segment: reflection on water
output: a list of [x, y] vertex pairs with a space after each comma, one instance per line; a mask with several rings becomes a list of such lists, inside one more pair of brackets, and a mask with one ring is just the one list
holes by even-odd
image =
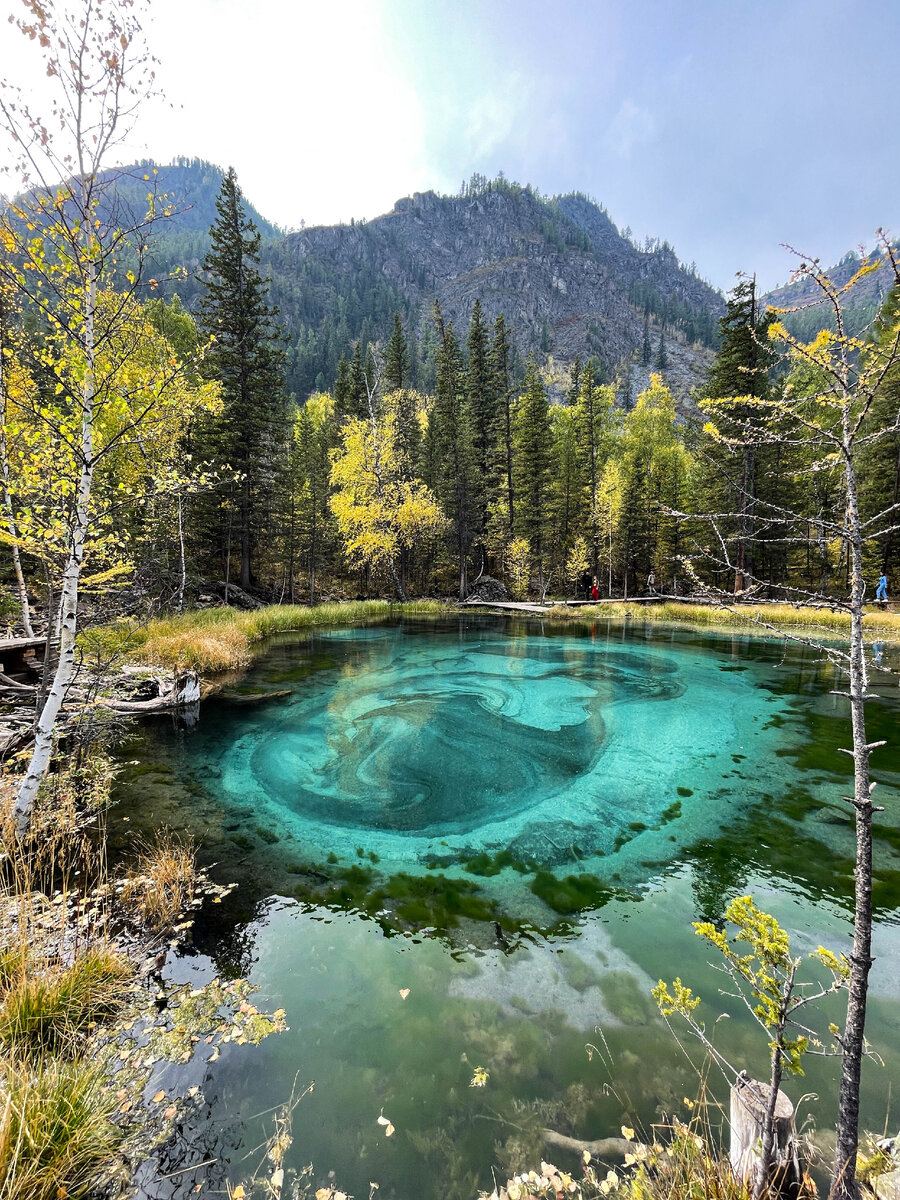
[[[200, 1161], [210, 1145], [256, 1146], [262, 1136], [258, 1113], [287, 1098], [295, 1075], [317, 1083], [296, 1114], [296, 1163], [312, 1161], [358, 1195], [376, 1180], [383, 1196], [471, 1196], [490, 1183], [490, 1166], [513, 1170], [540, 1159], [542, 1124], [592, 1138], [681, 1109], [697, 1082], [647, 996], [656, 979], [680, 974], [708, 999], [708, 1017], [732, 1012], [717, 1036], [749, 1070], [759, 1070], [766, 1049], [740, 1012], [729, 1009], [690, 922], [718, 915], [731, 897], [749, 891], [790, 928], [797, 952], [847, 945], [854, 839], [845, 795], [847, 726], [828, 665], [807, 653], [785, 655], [782, 645], [739, 637], [616, 627], [515, 625], [471, 617], [281, 638], [229, 696], [207, 702], [193, 731], [156, 720], [126, 750], [112, 839], [124, 850], [135, 831], [162, 823], [191, 830], [219, 876], [241, 884], [220, 912], [204, 916], [179, 971], [250, 973], [268, 1003], [287, 1008], [292, 1032], [252, 1050], [228, 1048], [206, 1081], [209, 1112], [186, 1127], [175, 1153]], [[881, 1129], [899, 1053], [900, 843], [896, 744], [874, 760], [880, 781], [875, 900], [879, 916], [869, 1035], [887, 1067], [866, 1067], [866, 1120]], [[810, 1109], [823, 1128], [831, 1121], [835, 1063], [814, 1059], [799, 1091], [820, 1092]], [[884, 676], [884, 697], [870, 708], [871, 740], [891, 736], [898, 709], [891, 677]], [[144, 1185], [147, 1196], [188, 1196], [202, 1173]], [[398, 1130], [389, 1142], [375, 1119], [383, 1108]], [[477, 1065], [491, 1074], [484, 1090], [467, 1086]]]

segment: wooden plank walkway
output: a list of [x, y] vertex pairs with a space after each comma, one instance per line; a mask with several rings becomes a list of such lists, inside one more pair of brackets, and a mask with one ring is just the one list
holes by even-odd
[[43, 651], [47, 642], [46, 636], [27, 638], [12, 638], [0, 639], [0, 673], [11, 674], [25, 672], [37, 666], [37, 651]]
[[475, 600], [466, 600], [465, 607], [484, 607], [493, 609], [543, 614], [551, 612], [554, 607], [598, 607], [606, 605], [639, 604], [650, 604], [670, 602], [678, 602], [692, 604], [713, 603], [692, 597], [660, 595], [633, 597], [625, 599], [613, 597], [594, 600], [567, 600], [548, 603]]

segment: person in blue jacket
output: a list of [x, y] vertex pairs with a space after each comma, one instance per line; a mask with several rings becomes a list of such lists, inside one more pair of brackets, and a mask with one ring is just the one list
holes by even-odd
[[886, 575], [883, 571], [878, 579], [875, 600], [887, 604], [888, 600], [887, 593], [887, 579]]

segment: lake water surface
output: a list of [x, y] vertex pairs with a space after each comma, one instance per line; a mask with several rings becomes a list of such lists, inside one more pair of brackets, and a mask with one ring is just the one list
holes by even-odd
[[[271, 1107], [315, 1080], [296, 1112], [291, 1161], [361, 1197], [377, 1181], [380, 1198], [473, 1197], [499, 1174], [540, 1163], [542, 1125], [590, 1139], [685, 1112], [698, 1087], [695, 1069], [654, 1010], [650, 987], [677, 974], [702, 994], [721, 1049], [754, 1074], [764, 1069], [765, 1039], [732, 1001], [717, 994], [722, 981], [690, 923], [718, 916], [731, 898], [749, 892], [789, 928], [796, 953], [849, 947], [854, 836], [847, 795], [849, 724], [831, 666], [811, 651], [786, 650], [780, 642], [638, 625], [558, 625], [469, 616], [281, 636], [227, 694], [207, 701], [192, 730], [163, 719], [148, 722], [125, 751], [110, 837], [122, 854], [136, 834], [163, 824], [192, 833], [217, 880], [240, 885], [224, 905], [200, 917], [191, 949], [168, 968], [182, 980], [241, 974], [260, 985], [260, 1005], [286, 1008], [291, 1031], [255, 1047], [229, 1047], [204, 1071], [204, 1102], [142, 1176], [147, 1197], [214, 1194], [222, 1176], [207, 1166], [161, 1181], [159, 1175], [215, 1157], [234, 1180], [258, 1163]], [[900, 690], [894, 676], [875, 671], [868, 740], [889, 739], [872, 760], [881, 805], [876, 832], [876, 932], [869, 1037], [884, 1065], [865, 1064], [864, 1119], [870, 1128], [898, 1125], [889, 1094], [900, 1065]], [[834, 1112], [836, 1061], [808, 1058], [806, 1075], [787, 1088], [826, 1138]], [[476, 1067], [489, 1072], [485, 1087], [469, 1086]], [[824, 1031], [840, 1005], [814, 1018]], [[382, 1112], [397, 1130], [386, 1139]]]

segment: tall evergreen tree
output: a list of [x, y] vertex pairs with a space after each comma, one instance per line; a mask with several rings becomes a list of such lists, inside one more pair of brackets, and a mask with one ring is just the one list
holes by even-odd
[[[768, 349], [768, 327], [773, 317], [759, 314], [755, 276], [740, 280], [729, 297], [725, 315], [720, 321], [721, 346], [701, 395], [708, 398], [747, 397], [747, 404], [731, 407], [729, 420], [732, 431], [747, 430], [759, 420], [759, 407], [755, 402], [767, 399], [770, 393], [769, 377], [772, 357]], [[722, 442], [707, 461], [704, 499], [711, 511], [732, 512], [735, 516], [728, 527], [736, 539], [734, 592], [741, 592], [747, 588], [756, 575], [754, 557], [757, 540], [757, 512], [759, 499], [765, 509], [766, 497], [759, 498], [759, 483], [767, 477], [754, 439], [742, 437], [739, 451]]]
[[[226, 560], [230, 558], [232, 536], [239, 551], [238, 581], [243, 588], [252, 585], [254, 561], [266, 521], [276, 475], [283, 468], [287, 434], [284, 377], [286, 355], [276, 309], [269, 303], [267, 284], [259, 272], [260, 235], [247, 214], [234, 169], [228, 169], [216, 201], [216, 219], [210, 231], [211, 245], [203, 265], [205, 291], [199, 309], [199, 327], [211, 339], [206, 368], [222, 383], [222, 411], [212, 435], [218, 459], [240, 474], [226, 501]], [[226, 573], [230, 574], [230, 563], [226, 561]]]
[[547, 394], [535, 361], [531, 355], [527, 366], [523, 393], [515, 408], [515, 466], [518, 501], [516, 519], [518, 532], [529, 541], [533, 563], [537, 565], [542, 592], [544, 577], [543, 571], [546, 549], [546, 537], [550, 516], [550, 471], [552, 442]]
[[496, 479], [498, 419], [498, 393], [491, 369], [488, 327], [484, 321], [480, 300], [475, 300], [467, 340], [466, 396], [472, 431], [474, 462], [473, 482], [474, 534], [481, 541], [487, 527], [489, 506], [495, 490]]
[[656, 370], [662, 371], [668, 369], [668, 356], [665, 339], [665, 328], [663, 327], [660, 332], [660, 336], [655, 363]]
[[393, 330], [386, 349], [384, 376], [384, 387], [387, 392], [411, 387], [410, 365], [410, 352], [401, 324], [399, 313], [395, 311]]
[[438, 345], [436, 366], [437, 382], [435, 398], [430, 417], [433, 460], [436, 466], [435, 489], [451, 521], [459, 566], [459, 597], [464, 600], [468, 589], [468, 556], [472, 541], [473, 513], [472, 486], [475, 456], [464, 369], [458, 343], [451, 323], [445, 323], [439, 304], [435, 300], [434, 319]]
[[502, 313], [495, 319], [489, 362], [493, 389], [497, 400], [498, 412], [499, 450], [503, 497], [507, 511], [508, 535], [512, 535], [515, 511], [515, 488], [513, 474], [512, 368], [512, 347], [504, 317]]
[[650, 337], [650, 320], [649, 307], [645, 307], [644, 314], [644, 322], [641, 364], [646, 367], [650, 365], [652, 357], [652, 351]]
[[580, 390], [582, 367], [580, 356], [577, 353], [570, 369], [570, 384], [566, 396], [566, 404], [572, 406], [576, 403]]
[[[900, 406], [900, 369], [895, 365], [884, 375], [867, 417], [865, 430], [896, 430], [867, 447], [860, 455], [859, 486], [861, 514], [867, 519], [889, 505], [900, 506]], [[897, 512], [900, 508], [894, 508], [884, 533], [868, 542], [866, 548], [867, 568], [874, 577], [883, 572], [892, 578], [893, 587], [900, 587], [900, 537], [894, 527], [898, 522]], [[900, 286], [895, 286], [888, 294], [873, 328], [872, 344], [876, 349], [883, 349], [895, 334], [900, 310]], [[880, 532], [873, 528], [872, 535]]]
[[589, 363], [582, 373], [580, 393], [575, 407], [575, 422], [583, 484], [587, 499], [588, 529], [593, 574], [598, 574], [600, 545], [603, 534], [602, 515], [598, 506], [601, 476], [610, 453], [614, 430], [614, 394], [609, 386], [595, 386], [593, 370]]

